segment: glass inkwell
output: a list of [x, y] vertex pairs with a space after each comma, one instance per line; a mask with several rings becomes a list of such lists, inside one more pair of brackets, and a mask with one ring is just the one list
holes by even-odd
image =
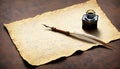
[[90, 9], [91, 10], [87, 10], [86, 14], [83, 15], [82, 20], [82, 27], [84, 30], [88, 30], [97, 29], [97, 27], [98, 15], [96, 15], [94, 10]]

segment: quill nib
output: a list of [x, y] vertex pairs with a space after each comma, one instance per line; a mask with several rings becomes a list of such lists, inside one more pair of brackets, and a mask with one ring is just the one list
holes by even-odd
[[53, 28], [44, 24], [41, 24], [44, 26], [48, 28]]

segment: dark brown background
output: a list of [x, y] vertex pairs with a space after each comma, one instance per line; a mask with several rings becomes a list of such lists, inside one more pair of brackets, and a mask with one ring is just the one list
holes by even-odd
[[[30, 69], [28, 68], [34, 69], [32, 68], [41, 69], [120, 69], [120, 40], [119, 40], [109, 43], [113, 48], [113, 50], [110, 50], [103, 47], [102, 46], [94, 48], [85, 52], [81, 52], [79, 51], [74, 54], [73, 55], [73, 56], [66, 58], [62, 58], [44, 65], [38, 67], [29, 65], [28, 63], [21, 58], [19, 54], [11, 40], [3, 25], [5, 23], [9, 23], [14, 21], [19, 20], [30, 17], [34, 17], [34, 16], [45, 12], [54, 10], [67, 7], [78, 3], [85, 2], [85, 0], [0, 0], [0, 69]], [[119, 31], [120, 31], [120, 0], [97, 0], [98, 3], [102, 9], [106, 14]]]

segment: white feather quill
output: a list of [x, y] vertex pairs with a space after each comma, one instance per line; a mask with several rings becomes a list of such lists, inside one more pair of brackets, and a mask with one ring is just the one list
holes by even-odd
[[43, 23], [44, 26], [52, 30], [53, 31], [61, 33], [74, 38], [82, 40], [89, 42], [96, 43], [94, 44], [102, 45], [110, 49], [111, 49], [111, 46], [104, 42], [98, 38], [92, 35], [88, 34], [77, 33], [73, 33], [66, 31], [65, 31], [58, 29], [54, 28], [56, 27], [51, 27], [44, 24]]

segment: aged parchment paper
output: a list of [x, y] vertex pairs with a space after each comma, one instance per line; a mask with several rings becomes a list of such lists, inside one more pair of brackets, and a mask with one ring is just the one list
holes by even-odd
[[[42, 24], [44, 24], [56, 27], [60, 29], [65, 30], [77, 32], [88, 33], [94, 35], [98, 37], [105, 42], [107, 42], [107, 43], [113, 40], [119, 39], [120, 37], [120, 32], [114, 27], [110, 21], [106, 16], [102, 10], [100, 8], [96, 2], [96, 0], [90, 0], [84, 3], [74, 5], [66, 8], [53, 11], [44, 13], [42, 15], [38, 15], [32, 18], [22, 19], [24, 20], [16, 21], [8, 24], [4, 24], [7, 29], [10, 35], [10, 36], [18, 50], [20, 54], [23, 58], [25, 60], [30, 64], [33, 65], [41, 65], [57, 59], [64, 56], [67, 57], [73, 54], [75, 51], [80, 50], [84, 51], [96, 45], [94, 44], [89, 44], [89, 43], [71, 38], [59, 33], [53, 32], [46, 29]], [[82, 21], [81, 19], [83, 15], [88, 9], [92, 9], [96, 11], [96, 15], [97, 13], [99, 16], [98, 26], [98, 30], [89, 32], [85, 32], [82, 28]]]

